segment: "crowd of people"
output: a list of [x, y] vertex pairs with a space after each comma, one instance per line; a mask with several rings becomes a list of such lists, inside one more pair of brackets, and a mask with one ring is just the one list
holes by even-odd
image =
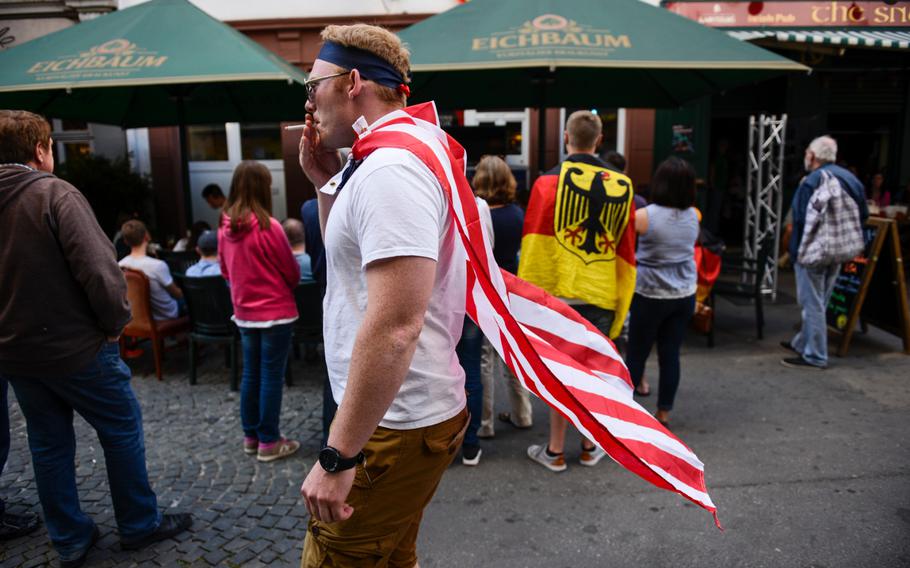
[[[482, 439], [494, 438], [497, 423], [526, 430], [534, 423], [530, 396], [465, 311], [467, 270], [441, 180], [408, 146], [389, 145], [368, 152], [356, 145], [363, 135], [403, 116], [410, 56], [395, 35], [374, 25], [328, 26], [307, 86], [307, 117], [300, 143], [300, 165], [318, 194], [301, 209], [301, 218], [280, 222], [272, 216], [270, 172], [263, 164], [246, 160], [236, 168], [227, 197], [217, 186], [205, 187], [204, 198], [222, 213], [218, 229], [196, 226], [181, 247], [200, 256], [185, 277], [221, 277], [229, 287], [243, 352], [238, 449], [265, 463], [289, 457], [301, 447], [281, 430], [282, 388], [297, 308], [293, 292], [302, 279], [318, 281], [323, 291], [325, 381], [323, 446], [300, 491], [310, 516], [301, 564], [417, 566], [416, 542], [423, 511], [459, 448], [464, 465], [479, 465]], [[121, 544], [132, 551], [187, 529], [193, 521], [186, 513], [160, 513], [146, 470], [141, 414], [117, 342], [130, 316], [121, 269], [138, 270], [148, 277], [154, 318], [173, 319], [186, 311], [181, 291], [166, 263], [148, 254], [151, 235], [141, 220], [126, 220], [117, 236], [129, 250], [119, 260], [78, 189], [55, 177], [50, 126], [42, 117], [22, 111], [0, 111], [0, 297], [9, 298], [0, 318], [0, 374], [5, 418], [7, 381], [12, 385], [26, 420], [39, 497], [50, 537], [65, 567], [82, 565], [100, 532], [80, 508], [75, 478], [74, 410], [87, 419], [102, 441]], [[581, 110], [568, 117], [564, 138], [568, 157], [535, 181], [526, 211], [515, 203], [516, 181], [507, 164], [499, 157], [483, 156], [471, 181], [486, 238], [499, 267], [565, 301], [589, 322], [590, 328], [613, 340], [626, 362], [636, 397], [651, 395], [644, 365], [656, 343], [659, 372], [656, 419], [667, 427], [681, 381], [680, 348], [695, 307], [697, 277], [694, 250], [699, 231], [693, 167], [671, 156], [656, 168], [647, 201], [636, 193], [621, 154], [597, 155], [603, 129], [599, 116]], [[830, 290], [833, 268], [796, 265], [804, 328], [786, 347], [799, 355], [790, 365], [825, 367], [824, 327], [816, 312]], [[797, 259], [807, 203], [824, 170], [844, 181], [851, 198], [863, 187], [833, 165], [837, 148], [830, 139], [818, 139], [806, 153], [808, 176], [797, 192], [793, 257]], [[567, 470], [565, 439], [569, 422], [559, 411], [550, 410], [548, 443], [527, 447], [528, 458], [554, 472]], [[26, 534], [38, 525], [34, 516], [4, 515], [3, 538]], [[584, 466], [596, 466], [607, 452], [584, 437], [577, 459]], [[510, 410], [493, 416], [495, 382], [507, 381]], [[33, 234], [27, 247], [4, 234]], [[1, 468], [9, 445], [6, 423], [0, 451]], [[343, 163], [339, 148], [355, 148]]]

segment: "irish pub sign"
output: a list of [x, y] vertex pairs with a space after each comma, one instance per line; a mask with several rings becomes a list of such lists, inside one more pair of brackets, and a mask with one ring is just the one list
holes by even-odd
[[668, 1], [662, 3], [666, 9], [708, 26], [723, 27], [910, 27], [910, 2], [858, 1], [829, 0], [823, 1], [720, 2]]

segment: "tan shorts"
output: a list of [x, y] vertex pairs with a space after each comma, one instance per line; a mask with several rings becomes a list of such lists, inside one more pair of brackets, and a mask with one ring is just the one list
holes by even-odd
[[417, 563], [416, 542], [423, 511], [435, 492], [445, 470], [449, 466], [462, 442], [468, 423], [467, 409], [441, 424], [410, 430], [396, 430], [378, 427], [364, 448], [366, 459], [364, 466], [358, 466], [352, 488], [346, 502], [354, 508], [354, 513], [348, 520], [336, 523], [326, 523], [310, 519], [301, 562], [301, 568], [330, 567], [391, 567], [411, 568]]

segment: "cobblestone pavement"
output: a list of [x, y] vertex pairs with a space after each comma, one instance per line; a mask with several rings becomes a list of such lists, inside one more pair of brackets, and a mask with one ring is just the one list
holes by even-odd
[[[308, 513], [299, 498], [299, 488], [318, 451], [321, 434], [321, 401], [324, 366], [300, 361], [293, 362], [294, 386], [285, 388], [281, 423], [283, 435], [301, 440], [302, 450], [291, 458], [263, 465], [241, 451], [242, 434], [239, 423], [239, 394], [229, 391], [227, 371], [220, 353], [209, 347], [204, 356], [197, 385], [190, 386], [186, 380], [187, 358], [180, 348], [167, 354], [164, 382], [156, 382], [149, 354], [129, 363], [134, 373], [133, 386], [142, 407], [149, 477], [162, 510], [173, 509], [194, 514], [193, 530], [138, 552], [120, 552], [102, 449], [90, 425], [76, 417], [77, 453], [77, 480], [83, 509], [96, 521], [103, 535], [89, 557], [88, 567], [165, 567], [223, 566], [227, 567], [298, 566]], [[0, 482], [0, 492], [11, 512], [40, 511], [27, 441], [25, 423], [10, 387], [11, 453]], [[31, 535], [4, 543], [0, 551], [0, 567], [56, 566], [57, 556], [43, 527]]]

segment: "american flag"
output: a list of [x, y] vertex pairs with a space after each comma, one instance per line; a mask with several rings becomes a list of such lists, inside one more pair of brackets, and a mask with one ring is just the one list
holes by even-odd
[[361, 160], [378, 148], [401, 148], [412, 152], [433, 172], [446, 193], [467, 258], [468, 288], [466, 311], [477, 324], [512, 371], [525, 387], [571, 421], [580, 433], [597, 443], [617, 463], [660, 488], [675, 492], [712, 513], [716, 525], [720, 528], [715, 507], [707, 492], [704, 477], [704, 466], [695, 453], [633, 400], [633, 386], [627, 369], [611, 341], [562, 301], [498, 268], [490, 244], [484, 237], [472, 191], [465, 175], [466, 151], [440, 127], [435, 105], [429, 102], [396, 111], [372, 131], [363, 131], [352, 149], [354, 160]]

